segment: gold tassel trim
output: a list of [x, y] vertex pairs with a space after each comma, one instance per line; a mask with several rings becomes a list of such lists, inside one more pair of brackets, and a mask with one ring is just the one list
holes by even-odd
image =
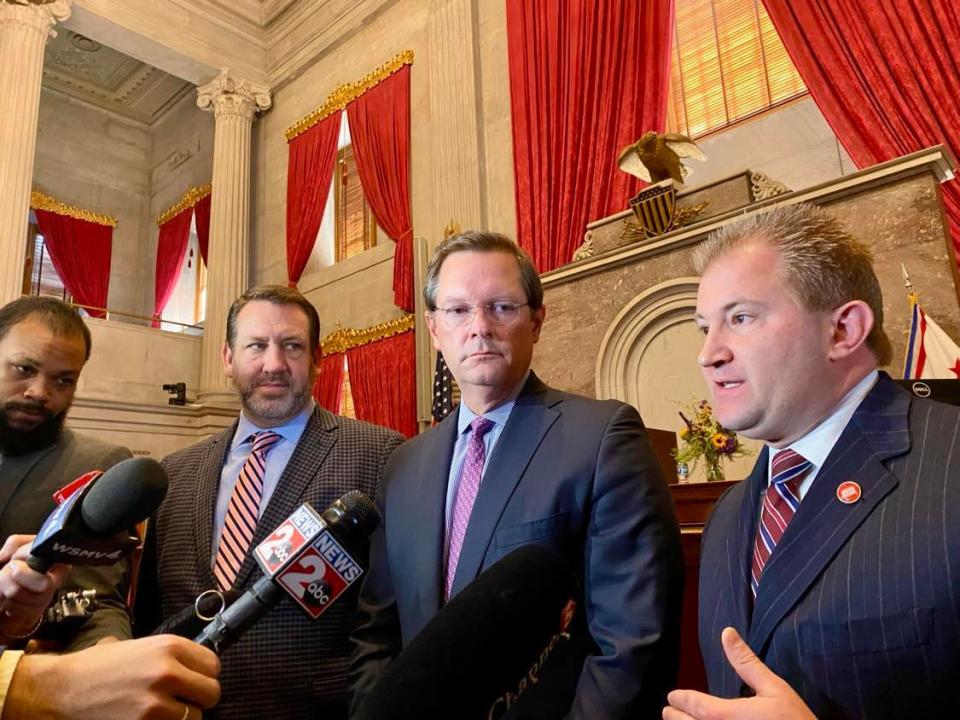
[[31, 194], [30, 203], [31, 208], [47, 211], [85, 221], [115, 228], [118, 223], [117, 218], [94, 212], [66, 204], [38, 190], [33, 190]]
[[157, 216], [156, 221], [159, 226], [167, 222], [181, 212], [196, 205], [202, 199], [211, 194], [212, 185], [209, 183], [201, 186], [190, 186], [180, 199], [172, 206], [165, 210]]
[[341, 84], [337, 86], [320, 106], [286, 130], [285, 135], [288, 143], [317, 124], [330, 115], [343, 109], [352, 101], [378, 84], [405, 66], [413, 63], [414, 55], [413, 50], [404, 50], [356, 82]]
[[415, 325], [415, 315], [409, 314], [390, 321], [362, 329], [347, 329], [339, 327], [321, 340], [322, 356], [345, 352], [350, 349], [391, 337], [412, 330]]

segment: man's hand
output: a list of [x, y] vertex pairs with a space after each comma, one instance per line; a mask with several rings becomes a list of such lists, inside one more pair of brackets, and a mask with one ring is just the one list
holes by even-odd
[[158, 635], [140, 639], [99, 644], [81, 651], [64, 655], [27, 655], [22, 658], [13, 676], [3, 710], [2, 720], [24, 720], [36, 717], [78, 720], [180, 720], [201, 718], [202, 709], [214, 706], [220, 698], [220, 687], [216, 678], [220, 671], [220, 660], [213, 652], [187, 639], [169, 635]]
[[662, 715], [663, 720], [817, 720], [802, 700], [786, 682], [769, 670], [742, 639], [734, 628], [726, 627], [721, 634], [721, 641], [728, 661], [741, 679], [755, 691], [756, 697], [737, 699], [722, 699], [691, 690], [675, 690], [668, 694], [669, 706], [664, 708]]
[[29, 567], [26, 563], [34, 535], [10, 535], [0, 549], [0, 634], [10, 638], [19, 638], [29, 633], [38, 623], [52, 599], [53, 595], [62, 584], [72, 566], [60, 564], [54, 565], [47, 573], [39, 573]]

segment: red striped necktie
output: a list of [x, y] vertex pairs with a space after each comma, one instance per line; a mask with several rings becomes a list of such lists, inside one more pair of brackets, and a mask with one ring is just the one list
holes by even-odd
[[760, 520], [756, 537], [751, 572], [751, 587], [754, 599], [756, 597], [761, 577], [765, 566], [799, 506], [800, 500], [798, 490], [800, 484], [811, 468], [813, 464], [791, 449], [780, 450], [774, 457], [771, 467], [771, 480], [764, 496]]
[[213, 570], [220, 590], [225, 591], [232, 587], [255, 533], [263, 489], [266, 455], [283, 436], [270, 431], [263, 431], [251, 435], [245, 442], [253, 441], [253, 449], [242, 467], [229, 501]]

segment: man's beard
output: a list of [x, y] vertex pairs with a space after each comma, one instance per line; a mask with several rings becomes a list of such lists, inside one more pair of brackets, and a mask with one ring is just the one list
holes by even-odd
[[[50, 447], [59, 439], [66, 416], [66, 409], [61, 413], [54, 415], [41, 406], [31, 405], [23, 403], [8, 403], [0, 408], [0, 454], [10, 457], [26, 455], [36, 451]], [[13, 410], [42, 413], [47, 416], [31, 430], [20, 430], [10, 425], [8, 413]]]
[[[239, 392], [242, 406], [249, 415], [272, 421], [293, 419], [308, 403], [313, 380], [313, 373], [309, 378], [307, 384], [297, 387], [288, 373], [258, 376], [255, 380], [243, 386], [235, 382]], [[271, 382], [286, 381], [288, 385], [288, 392], [284, 396], [274, 399], [265, 399], [261, 397], [255, 397], [255, 392], [261, 383]]]

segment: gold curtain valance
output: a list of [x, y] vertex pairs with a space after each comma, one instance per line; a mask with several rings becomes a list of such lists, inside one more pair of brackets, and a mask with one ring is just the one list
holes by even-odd
[[119, 221], [114, 217], [68, 205], [38, 190], [32, 190], [30, 201], [30, 208], [47, 211], [81, 220], [115, 228]]
[[352, 329], [338, 328], [324, 337], [321, 342], [322, 356], [345, 352], [350, 349], [406, 332], [413, 329], [415, 325], [415, 316], [411, 314], [397, 318], [397, 319], [362, 329]]
[[323, 104], [288, 128], [285, 132], [285, 136], [288, 143], [301, 134], [320, 122], [328, 116], [345, 108], [349, 103], [405, 66], [413, 63], [414, 54], [412, 50], [404, 50], [356, 82], [340, 84], [329, 94]]
[[181, 212], [186, 209], [192, 207], [203, 198], [211, 194], [211, 183], [200, 186], [190, 186], [180, 199], [173, 205], [158, 215], [156, 221], [158, 226], [162, 225]]

